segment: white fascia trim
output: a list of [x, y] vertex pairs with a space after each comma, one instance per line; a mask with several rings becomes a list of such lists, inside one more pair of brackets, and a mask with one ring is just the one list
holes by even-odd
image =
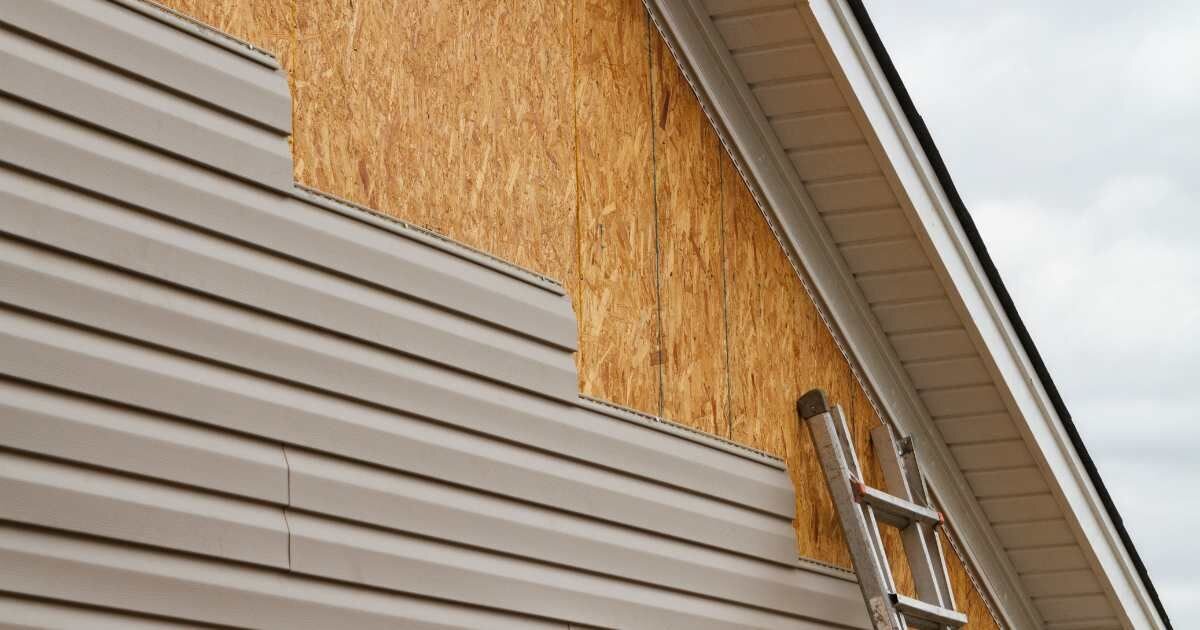
[[913, 436], [922, 446], [919, 452], [920, 462], [935, 495], [952, 520], [956, 536], [1004, 622], [1012, 628], [1042, 628], [1041, 621], [1014, 568], [950, 452], [916, 394], [890, 344], [866, 302], [801, 182], [713, 25], [698, 0], [644, 0], [727, 147], [801, 278], [808, 284], [824, 317], [883, 412], [903, 433]]
[[1127, 628], [1165, 629], [1149, 595], [1064, 428], [1061, 421], [959, 223], [951, 205], [852, 13], [844, 0], [811, 0], [810, 6], [860, 102], [926, 233], [929, 242], [950, 278], [962, 308], [978, 334], [1006, 389], [1018, 420], [1044, 470], [1049, 471], [1065, 511], [1074, 517], [1094, 562], [1108, 581]]

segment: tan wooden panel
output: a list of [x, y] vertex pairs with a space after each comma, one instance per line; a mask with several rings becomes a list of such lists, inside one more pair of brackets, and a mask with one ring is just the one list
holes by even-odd
[[661, 415], [670, 418], [686, 418], [689, 424], [704, 431], [725, 435], [729, 434], [727, 363], [721, 211], [722, 177], [720, 158], [722, 151], [715, 132], [660, 34], [655, 29], [652, 34], [652, 67], [655, 125], [654, 177], [659, 249], [658, 264], [663, 355], [663, 395]]
[[963, 630], [998, 630], [1000, 627], [964, 564], [955, 549], [950, 544], [945, 532], [941, 532], [940, 536], [947, 563], [947, 569], [955, 601], [956, 609], [965, 613], [969, 619]]
[[576, 0], [574, 6], [576, 157], [579, 239], [579, 287], [572, 293], [580, 329], [579, 371], [582, 392], [647, 412], [658, 413], [660, 400], [659, 322], [652, 157], [649, 26], [640, 1]]
[[[795, 401], [802, 392], [798, 383], [804, 366], [800, 363], [802, 344], [811, 334], [816, 316], [791, 268], [739, 173], [728, 156], [721, 154], [723, 203], [724, 261], [728, 292], [730, 411], [730, 438], [781, 457], [796, 450], [798, 441]], [[801, 502], [798, 494], [797, 505], [799, 515], [812, 507]], [[789, 465], [794, 480], [798, 470]]]
[[575, 130], [573, 101], [570, 4], [557, 0], [514, 3], [474, 3], [447, 5], [421, 0], [309, 0], [299, 5], [295, 56], [288, 69], [294, 75], [296, 175], [299, 181], [425, 226], [466, 243], [574, 285], [576, 188], [574, 178]]

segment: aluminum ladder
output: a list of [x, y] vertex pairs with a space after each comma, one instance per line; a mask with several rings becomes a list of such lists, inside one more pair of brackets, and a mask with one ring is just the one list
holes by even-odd
[[[933, 629], [958, 629], [967, 622], [967, 617], [955, 609], [941, 544], [935, 530], [943, 521], [941, 513], [931, 508], [926, 486], [918, 468], [910, 438], [897, 441], [887, 425], [876, 427], [871, 433], [872, 442], [880, 461], [888, 491], [884, 492], [866, 485], [857, 455], [840, 406], [831, 407], [823, 390], [811, 390], [797, 401], [798, 414], [809, 427], [831, 496], [839, 517], [870, 618], [876, 630]], [[899, 529], [916, 587], [917, 599], [901, 595], [896, 590], [879, 529], [880, 522]]]

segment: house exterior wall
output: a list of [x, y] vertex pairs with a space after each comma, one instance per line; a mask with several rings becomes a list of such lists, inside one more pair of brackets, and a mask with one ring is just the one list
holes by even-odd
[[[167, 5], [279, 54], [295, 97], [293, 147], [297, 180], [412, 222], [564, 281], [579, 321], [578, 376], [582, 392], [684, 423], [785, 458], [796, 485], [798, 550], [801, 555], [844, 567], [850, 563], [806, 435], [800, 432], [792, 405], [798, 394], [822, 386], [845, 407], [873, 483], [880, 480], [866, 437], [878, 418], [651, 23], [635, 0], [454, 3], [405, 1], [170, 0]], [[977, 628], [991, 621], [956, 559], [950, 558], [956, 584]], [[887, 539], [902, 589], [910, 586], [895, 536]]]
[[287, 183], [290, 100], [283, 76], [269, 59], [138, 3], [46, 0], [13, 5], [0, 14], [0, 358], [0, 625], [7, 627], [550, 628], [867, 628], [865, 608], [850, 576], [796, 560], [793, 539], [794, 496], [782, 461], [731, 443], [577, 396], [576, 323], [564, 291], [546, 279], [425, 232]]

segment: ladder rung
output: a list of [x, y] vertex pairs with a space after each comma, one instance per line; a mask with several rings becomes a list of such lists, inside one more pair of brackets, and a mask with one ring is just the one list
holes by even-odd
[[913, 521], [921, 522], [931, 525], [936, 525], [942, 523], [942, 517], [940, 513], [931, 509], [884, 492], [856, 480], [852, 482], [856, 500], [875, 509], [878, 519], [899, 528], [907, 527]]
[[910, 625], [919, 625], [934, 628], [948, 627], [953, 628], [959, 628], [967, 623], [967, 617], [963, 613], [933, 605], [924, 601], [893, 593], [892, 597], [896, 610], [905, 616], [905, 620]]

